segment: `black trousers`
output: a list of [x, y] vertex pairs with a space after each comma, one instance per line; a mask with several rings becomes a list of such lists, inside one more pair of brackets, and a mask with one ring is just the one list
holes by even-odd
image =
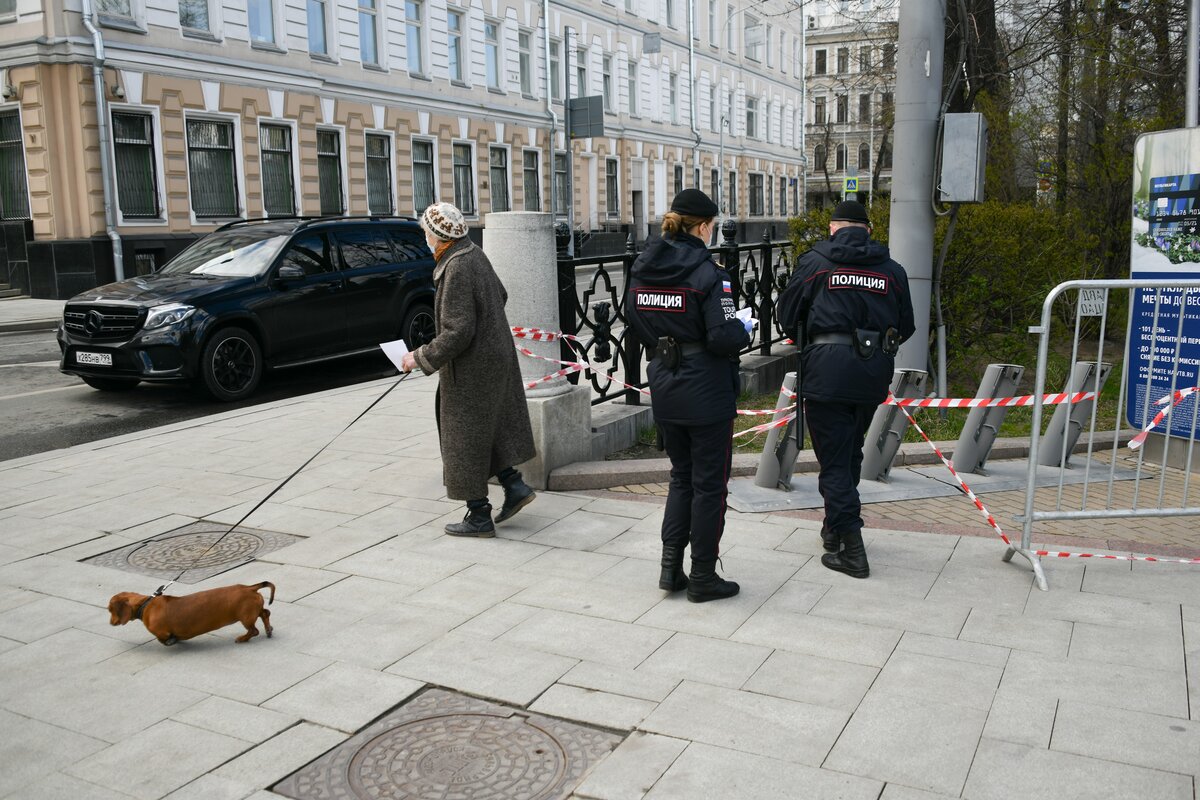
[[857, 487], [860, 479], [865, 435], [877, 406], [822, 402], [807, 400], [804, 406], [806, 423], [812, 438], [814, 451], [820, 466], [818, 488], [824, 502], [826, 527], [838, 533], [857, 531], [863, 527], [860, 499]]
[[719, 544], [724, 528], [727, 490], [732, 454], [733, 420], [702, 426], [687, 426], [661, 422], [657, 424], [672, 464], [671, 478], [662, 529], [663, 544], [687, 545], [690, 541], [692, 560], [704, 562], [715, 561], [719, 554]]

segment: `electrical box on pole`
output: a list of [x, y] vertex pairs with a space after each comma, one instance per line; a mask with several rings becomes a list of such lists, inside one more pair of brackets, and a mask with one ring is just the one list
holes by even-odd
[[572, 98], [568, 99], [569, 109], [568, 138], [573, 140], [591, 137], [604, 137], [604, 120], [603, 95], [592, 96]]
[[987, 121], [981, 113], [951, 113], [944, 116], [940, 179], [938, 184], [940, 201], [946, 203], [974, 203], [983, 201], [987, 142]]

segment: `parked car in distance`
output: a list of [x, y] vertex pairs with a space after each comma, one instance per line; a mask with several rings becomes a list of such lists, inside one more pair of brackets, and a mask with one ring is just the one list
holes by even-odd
[[57, 335], [62, 355], [60, 371], [78, 376], [97, 390], [128, 391], [142, 381], [185, 381], [220, 401], [237, 401], [254, 393], [265, 369], [281, 369], [378, 350], [377, 344], [402, 337], [413, 348], [433, 338], [433, 259], [416, 219], [395, 217], [323, 217], [236, 221], [199, 239], [155, 273], [94, 288], [67, 300]]

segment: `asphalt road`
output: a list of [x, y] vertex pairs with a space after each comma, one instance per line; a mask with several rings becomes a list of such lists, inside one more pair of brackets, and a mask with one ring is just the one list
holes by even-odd
[[22, 333], [0, 333], [0, 461], [7, 460], [262, 403], [398, 374], [384, 356], [364, 356], [267, 374], [255, 395], [241, 403], [224, 404], [207, 399], [185, 386], [142, 384], [128, 392], [102, 392], [87, 386], [80, 379], [58, 372], [59, 352], [53, 331]]

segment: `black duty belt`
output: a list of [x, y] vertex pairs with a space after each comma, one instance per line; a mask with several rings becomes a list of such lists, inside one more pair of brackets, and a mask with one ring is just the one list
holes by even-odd
[[679, 343], [678, 346], [682, 355], [689, 356], [705, 352], [706, 348], [703, 343], [695, 342], [690, 342], [688, 343]]
[[851, 333], [837, 332], [827, 332], [812, 335], [809, 340], [809, 344], [827, 344], [850, 345], [854, 345], [854, 338]]

